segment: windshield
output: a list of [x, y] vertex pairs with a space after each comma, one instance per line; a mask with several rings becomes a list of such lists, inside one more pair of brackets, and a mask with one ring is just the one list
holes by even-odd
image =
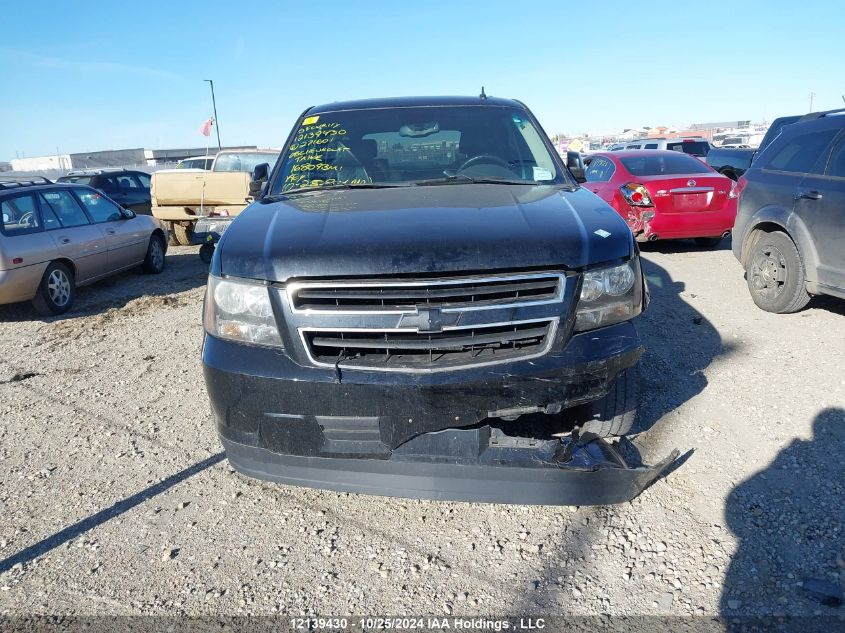
[[242, 171], [251, 172], [257, 164], [267, 163], [272, 167], [278, 157], [278, 153], [259, 153], [252, 152], [248, 153], [227, 153], [219, 154], [214, 165], [214, 171], [221, 172]]
[[702, 162], [694, 157], [683, 154], [660, 154], [654, 155], [644, 154], [642, 155], [623, 157], [621, 161], [626, 170], [633, 176], [682, 175], [708, 173], [712, 171]]
[[440, 106], [384, 108], [330, 112], [304, 118], [295, 130], [292, 142], [283, 158], [283, 165], [271, 188], [272, 193], [307, 187], [373, 185], [396, 186], [451, 179], [457, 182], [471, 182], [476, 179], [528, 183], [569, 183], [557, 167], [540, 132], [531, 121], [524, 110], [508, 107], [482, 106]]

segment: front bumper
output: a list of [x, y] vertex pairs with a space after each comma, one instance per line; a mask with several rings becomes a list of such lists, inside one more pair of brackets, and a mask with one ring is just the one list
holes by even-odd
[[563, 350], [537, 358], [500, 365], [424, 374], [389, 373], [346, 369], [341, 375], [330, 369], [299, 366], [281, 351], [236, 344], [206, 335], [203, 351], [204, 374], [218, 430], [232, 466], [245, 474], [278, 482], [347, 491], [438, 499], [560, 504], [611, 503], [629, 500], [658, 475], [663, 466], [630, 469], [608, 444], [597, 440], [568, 452], [566, 439], [504, 438], [498, 430], [479, 423], [488, 418], [509, 417], [535, 412], [553, 413], [604, 396], [620, 372], [635, 364], [643, 351], [634, 326], [629, 322], [573, 336]]

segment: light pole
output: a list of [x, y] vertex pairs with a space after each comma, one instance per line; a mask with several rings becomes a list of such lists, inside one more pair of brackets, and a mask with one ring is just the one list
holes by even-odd
[[217, 137], [218, 143], [218, 149], [222, 150], [219, 131], [219, 121], [217, 116], [215, 95], [214, 93], [213, 80], [205, 79], [204, 81], [210, 83], [212, 98], [214, 115], [214, 119]]

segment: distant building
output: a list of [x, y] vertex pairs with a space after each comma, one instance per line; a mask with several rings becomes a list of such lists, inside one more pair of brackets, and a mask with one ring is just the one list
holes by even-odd
[[[206, 147], [200, 148], [184, 148], [152, 150], [141, 148], [97, 151], [12, 159], [10, 163], [10, 170], [17, 171], [63, 170], [114, 167], [160, 166], [171, 165], [185, 158], [205, 155]], [[227, 150], [254, 149], [258, 147], [254, 146], [243, 146], [223, 147]], [[216, 148], [208, 151], [211, 157], [218, 152]]]

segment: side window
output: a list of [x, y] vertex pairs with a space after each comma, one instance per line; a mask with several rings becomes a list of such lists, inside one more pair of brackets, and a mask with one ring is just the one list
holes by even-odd
[[605, 182], [610, 180], [615, 171], [615, 167], [612, 161], [602, 157], [596, 157], [591, 162], [585, 173], [585, 177], [588, 182]]
[[833, 129], [812, 132], [796, 135], [784, 140], [777, 148], [771, 146], [772, 151], [764, 169], [801, 173], [807, 173], [812, 171], [815, 164], [820, 171], [821, 165], [818, 160], [839, 130]]
[[41, 214], [44, 224], [46, 230], [50, 230], [60, 228], [62, 226], [56, 215], [51, 207], [42, 201], [41, 208]]
[[106, 222], [118, 220], [122, 217], [119, 207], [106, 198], [98, 192], [91, 190], [78, 190], [76, 193], [87, 211], [93, 219], [95, 223]]
[[[151, 180], [150, 176], [143, 174], [136, 174], [136, 176], [141, 185], [142, 189], [143, 188], [149, 189], [151, 184]], [[201, 167], [198, 164], [197, 167]]]
[[40, 231], [41, 228], [33, 194], [4, 199], [0, 204], [0, 213], [2, 232], [8, 235], [12, 235], [29, 233]]
[[90, 223], [82, 208], [75, 198], [66, 190], [50, 190], [41, 193], [41, 201], [42, 207], [48, 207], [55, 215], [63, 227], [67, 228], [89, 224]]
[[825, 173], [829, 176], [836, 177], [845, 178], [845, 135], [834, 148]]
[[142, 187], [135, 177], [131, 175], [122, 175], [117, 177], [116, 177], [118, 184], [119, 188], [124, 191], [136, 191]]
[[657, 144], [655, 143], [647, 143], [649, 144], [645, 144], [644, 149], [657, 149]]
[[119, 186], [117, 180], [113, 177], [101, 177], [97, 183], [91, 185], [109, 195], [116, 194], [119, 190]]

